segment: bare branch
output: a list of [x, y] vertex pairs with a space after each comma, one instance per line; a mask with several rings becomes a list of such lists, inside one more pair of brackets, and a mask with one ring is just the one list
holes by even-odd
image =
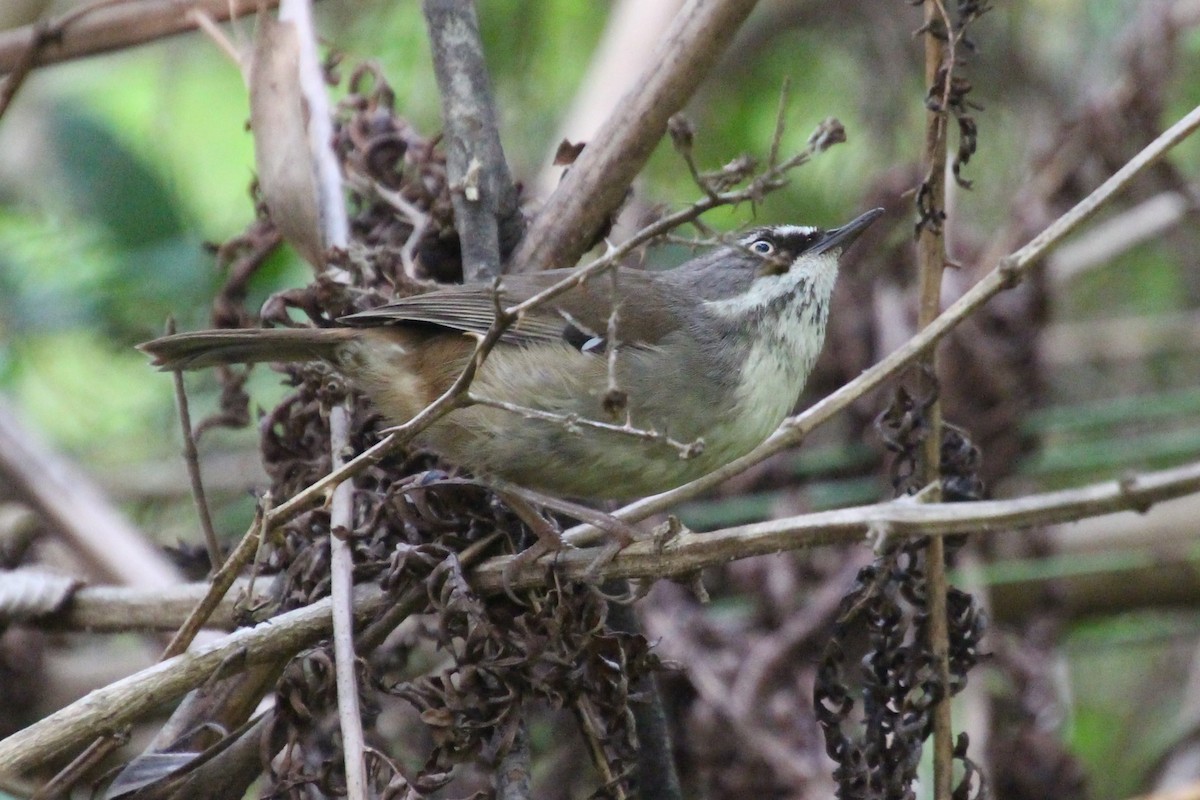
[[179, 573], [109, 501], [89, 477], [60, 455], [33, 439], [7, 407], [0, 405], [0, 473], [14, 488], [16, 493], [49, 522], [52, 528], [70, 541], [73, 549], [106, 579], [132, 586], [151, 587], [169, 586], [182, 581]]
[[[210, 571], [215, 571], [222, 562], [220, 545], [216, 535], [204, 488], [195, 435], [191, 421], [189, 403], [184, 382], [182, 371], [176, 370], [173, 374], [174, 389], [184, 448], [183, 455], [191, 490], [192, 497], [200, 523], [204, 541], [209, 557]], [[167, 333], [172, 335], [175, 331], [175, 324], [173, 319], [168, 322]]]
[[[877, 388], [952, 330], [966, 318], [998, 293], [1013, 286], [1056, 245], [1139, 175], [1200, 126], [1200, 109], [1199, 105], [1154, 140], [1095, 190], [1021, 248], [1000, 260], [999, 264], [926, 327], [893, 352], [855, 379], [801, 413], [788, 418], [765, 442], [750, 453], [697, 480], [675, 489], [634, 502], [615, 512], [614, 515], [631, 522], [668, 509], [683, 500], [692, 498], [774, 454], [799, 443], [810, 433], [860, 397]], [[577, 546], [592, 541], [598, 532], [583, 524], [564, 533], [564, 539]]]
[[[99, 689], [0, 742], [0, 762], [7, 773], [19, 774], [43, 765], [85, 744], [99, 734], [116, 729], [140, 718], [202, 684], [232, 658], [238, 658], [241, 669], [271, 662], [294, 653], [329, 634], [332, 629], [332, 601], [327, 598], [307, 607], [283, 614], [252, 628], [242, 629], [213, 643], [164, 661]], [[377, 588], [370, 587], [357, 592], [355, 610], [360, 619], [378, 613], [395, 600], [382, 594]]]
[[[916, 249], [918, 273], [918, 329], [927, 327], [939, 315], [943, 272], [946, 260], [945, 220], [948, 98], [955, 66], [954, 37], [946, 35], [954, 28], [941, 0], [924, 0], [924, 20], [925, 86], [931, 95], [942, 81], [942, 101], [926, 111], [925, 134], [920, 161], [926, 175], [917, 192], [918, 215]], [[932, 710], [933, 793], [936, 800], [949, 800], [953, 789], [953, 732], [951, 714], [949, 639], [945, 543], [941, 537], [931, 537], [926, 546], [925, 568], [927, 585], [928, 643], [940, 685], [946, 688]], [[943, 419], [937, 384], [937, 349], [932, 347], [923, 354], [919, 380], [922, 393], [933, 398], [926, 412], [926, 431], [919, 464], [919, 483], [934, 487], [930, 500], [940, 500], [941, 451]]]
[[[182, 625], [191, 611], [209, 592], [209, 584], [204, 582], [183, 584], [161, 589], [130, 588], [115, 586], [85, 586], [76, 591], [67, 607], [57, 613], [28, 623], [52, 630], [84, 630], [94, 633], [108, 633], [128, 631], [174, 631]], [[241, 577], [234, 583], [235, 591], [220, 602], [204, 623], [207, 628], [230, 630], [235, 626], [234, 614], [236, 602], [252, 606], [267, 599], [264, 593], [239, 600], [236, 594], [250, 589], [250, 579]]]
[[[1078, 488], [1006, 500], [965, 503], [917, 503], [901, 500], [807, 515], [700, 534], [684, 532], [665, 542], [650, 540], [633, 543], [600, 569], [601, 578], [656, 578], [689, 573], [733, 560], [834, 542], [855, 542], [882, 528], [897, 536], [937, 536], [966, 533], [996, 533], [1014, 528], [1069, 521], [1124, 511], [1143, 512], [1156, 503], [1200, 492], [1200, 461], [1183, 466]], [[332, 601], [328, 597], [306, 607], [284, 614], [154, 666], [99, 690], [0, 742], [0, 762], [8, 773], [18, 774], [41, 765], [106, 730], [132, 722], [207, 680], [216, 669], [236, 655], [246, 668], [294, 653], [331, 632]], [[401, 618], [426, 600], [423, 584], [398, 601], [373, 587], [359, 587], [355, 593], [355, 618], [360, 621], [385, 612]], [[472, 586], [492, 595], [504, 591], [504, 574], [515, 555], [492, 558], [472, 572]], [[570, 549], [557, 554], [555, 565], [558, 576], [576, 580], [594, 569], [595, 549]], [[513, 588], [540, 586], [548, 579], [544, 567], [532, 563], [511, 572]]]
[[[963, 533], [992, 533], [1125, 511], [1144, 511], [1155, 503], [1200, 492], [1200, 461], [1176, 468], [1062, 491], [1031, 495], [1015, 499], [961, 503], [919, 503], [907, 498], [877, 504], [827, 511], [698, 534], [684, 532], [664, 543], [651, 540], [638, 541], [621, 552], [599, 572], [604, 577], [655, 578], [686, 573], [736, 559], [824, 544], [855, 542], [882, 530], [890, 536], [940, 536]], [[585, 574], [596, 549], [582, 548], [563, 551], [555, 556], [556, 571], [565, 578], [575, 578]], [[501, 575], [512, 556], [504, 556], [480, 564], [472, 579], [479, 592], [501, 591]], [[511, 572], [511, 587], [517, 589], [538, 585], [544, 578], [544, 567], [533, 563]]]
[[573, 265], [584, 252], [611, 213], [620, 205], [630, 184], [667, 129], [668, 118], [682, 108], [724, 50], [756, 3], [752, 0], [691, 0], [678, 14], [649, 67], [572, 166], [531, 225], [511, 262], [515, 271], [535, 271]]
[[33, 66], [41, 66], [124, 48], [195, 30], [198, 26], [198, 17], [191, 12], [198, 11], [218, 22], [253, 13], [261, 6], [273, 9], [279, 0], [126, 0], [118, 3], [104, 2], [77, 9], [55, 19], [0, 33], [0, 75], [14, 71], [32, 49]]
[[470, 403], [503, 410], [531, 419], [536, 419], [555, 423], [560, 425], [569, 432], [575, 432], [580, 428], [591, 428], [648, 442], [663, 444], [675, 449], [681, 459], [688, 459], [700, 454], [703, 449], [703, 439], [690, 442], [681, 442], [660, 431], [639, 428], [632, 425], [628, 419], [621, 425], [580, 417], [573, 414], [561, 414], [492, 399], [469, 393], [466, 400]]
[[471, 282], [498, 276], [503, 258], [520, 240], [524, 225], [517, 202], [518, 197], [501, 145], [494, 102], [480, 38], [473, 0], [425, 0], [423, 7], [429, 32], [436, 78], [440, 90], [446, 138], [447, 166], [455, 215], [455, 227], [460, 237], [464, 279]]
[[[346, 788], [348, 800], [364, 800], [368, 796], [364, 749], [364, 738], [357, 680], [357, 661], [354, 642], [353, 577], [353, 547], [345, 538], [354, 529], [352, 481], [345, 481], [334, 490], [331, 506], [330, 526], [331, 574], [331, 597], [333, 604], [335, 673], [338, 714], [347, 784]], [[341, 466], [350, 445], [350, 413], [344, 404], [330, 409], [330, 441], [333, 467]]]

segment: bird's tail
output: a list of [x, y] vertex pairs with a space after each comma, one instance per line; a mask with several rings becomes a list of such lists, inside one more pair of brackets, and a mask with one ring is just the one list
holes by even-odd
[[210, 330], [174, 334], [140, 344], [138, 348], [152, 357], [155, 365], [165, 371], [198, 369], [222, 364], [297, 361], [333, 359], [339, 346], [354, 338], [357, 332], [347, 328], [280, 328], [276, 329], [244, 329]]

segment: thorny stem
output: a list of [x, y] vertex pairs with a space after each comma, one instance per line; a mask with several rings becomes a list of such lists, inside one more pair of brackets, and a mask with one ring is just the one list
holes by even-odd
[[[944, 98], [938, 109], [927, 109], [925, 135], [921, 162], [925, 171], [924, 193], [926, 198], [922, 215], [917, 231], [917, 253], [919, 276], [918, 329], [927, 328], [939, 314], [942, 278], [946, 258], [944, 229], [945, 183], [947, 148], [947, 104]], [[943, 537], [931, 537], [926, 546], [926, 567], [929, 646], [933, 654], [940, 684], [945, 690], [933, 708], [933, 794], [936, 800], [950, 800], [953, 784], [953, 735], [951, 713], [949, 658], [949, 631], [946, 602], [945, 546]], [[938, 391], [936, 348], [930, 347], [921, 359], [920, 381], [924, 394], [934, 396], [927, 412], [927, 433], [922, 445], [919, 480], [922, 485], [935, 487], [929, 501], [940, 502], [940, 450], [943, 420]], [[933, 32], [938, 25], [949, 36], [952, 27], [941, 0], [927, 0], [924, 4], [925, 80], [931, 94], [941, 72], [948, 93], [954, 65], [944, 39]]]

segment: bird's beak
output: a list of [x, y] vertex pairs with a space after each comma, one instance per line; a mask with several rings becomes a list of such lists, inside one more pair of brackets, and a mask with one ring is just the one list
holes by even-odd
[[863, 230], [884, 213], [884, 208], [876, 208], [866, 212], [843, 226], [826, 231], [824, 237], [807, 251], [806, 255], [815, 255], [839, 248], [843, 251], [851, 245]]

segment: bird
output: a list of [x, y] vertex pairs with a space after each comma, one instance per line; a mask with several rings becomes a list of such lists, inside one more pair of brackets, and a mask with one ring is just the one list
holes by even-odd
[[[616, 267], [520, 314], [478, 366], [469, 393], [481, 401], [456, 408], [417, 435], [414, 442], [482, 479], [494, 478], [541, 493], [578, 500], [627, 500], [671, 489], [712, 472], [762, 443], [795, 407], [823, 343], [840, 256], [883, 211], [873, 209], [834, 229], [781, 224], [753, 229], [670, 270], [656, 271]], [[163, 371], [192, 370], [221, 364], [325, 360], [367, 394], [381, 415], [397, 426], [412, 418], [454, 384], [495, 319], [497, 304], [517, 304], [574, 274], [570, 268], [504, 276], [500, 281], [446, 286], [340, 318], [334, 327], [206, 330], [173, 334], [138, 345]]]

